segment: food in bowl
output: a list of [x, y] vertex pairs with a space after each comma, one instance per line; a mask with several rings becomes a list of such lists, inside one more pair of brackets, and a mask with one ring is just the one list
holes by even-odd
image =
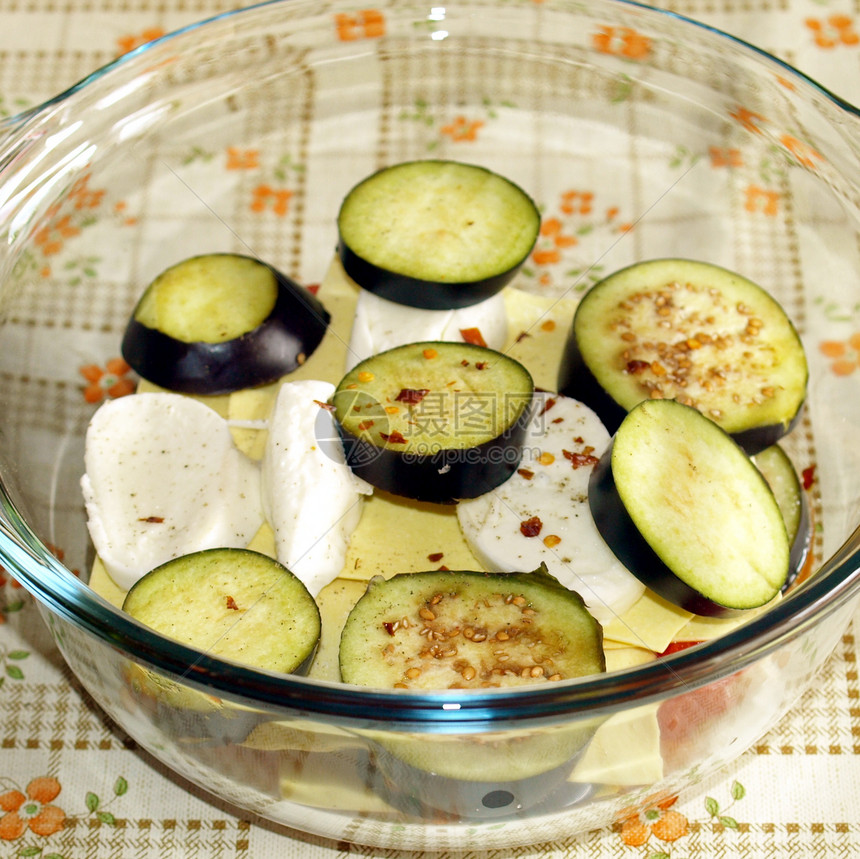
[[123, 610], [141, 622], [172, 638], [231, 660], [269, 670], [302, 674], [309, 668], [319, 640], [320, 626], [319, 609], [304, 584], [281, 564], [266, 555], [242, 549], [216, 548], [181, 555], [151, 570], [131, 587], [123, 601]]
[[214, 395], [274, 381], [298, 368], [317, 347], [324, 334], [330, 317], [316, 298], [277, 270], [247, 256], [226, 253], [205, 255], [181, 261], [159, 275], [145, 291], [129, 320], [122, 343], [122, 355], [143, 378], [172, 390], [192, 394]]
[[[446, 6], [444, 24], [401, 4], [383, 3], [372, 27], [345, 8], [336, 21], [319, 5], [293, 0], [230, 15], [147, 46], [31, 117], [5, 148], [0, 211], [11, 252], [3, 257], [3, 500], [2, 563], [38, 597], [66, 660], [107, 714], [173, 770], [229, 801], [306, 832], [397, 849], [504, 848], [592, 829], [657, 792], [675, 794], [736, 757], [787, 710], [837, 643], [857, 599], [853, 454], [846, 446], [858, 378], [832, 357], [841, 342], [849, 355], [857, 220], [855, 158], [844, 132], [852, 111], [791, 70], [728, 38], [650, 9], [604, 0], [575, 4], [514, 0], [492, 7]], [[67, 564], [118, 606], [124, 593], [90, 556], [78, 484], [84, 459], [84, 431], [98, 400], [128, 391], [130, 379], [116, 348], [141, 289], [175, 260], [228, 250], [272, 261], [315, 292], [332, 316], [326, 340], [280, 389], [330, 378], [332, 388], [361, 358], [405, 343], [480, 335], [529, 369], [537, 389], [556, 390], [558, 357], [580, 296], [590, 284], [641, 260], [695, 258], [739, 271], [777, 296], [803, 338], [811, 377], [799, 425], [779, 442], [791, 464], [781, 483], [787, 510], [807, 498], [814, 523], [809, 554], [817, 573], [766, 607], [733, 620], [693, 617], [663, 600], [636, 597], [619, 618], [602, 618], [607, 672], [509, 690], [377, 690], [338, 681], [337, 632], [324, 618], [345, 617], [376, 570], [482, 569], [451, 506], [396, 502], [353, 486], [364, 510], [338, 568], [353, 577], [318, 578], [323, 633], [311, 676], [255, 671], [165, 638], [110, 605], [49, 555], [46, 542], [63, 548]], [[458, 309], [425, 310], [404, 342], [403, 305], [360, 292], [336, 263], [322, 276], [337, 243], [334, 215], [349, 188], [384, 165], [431, 158], [478, 163], [530, 190], [543, 216], [537, 242], [509, 287], [486, 301]], [[250, 459], [264, 459], [273, 391], [266, 386], [207, 396], [207, 405]], [[517, 533], [517, 554], [559, 534], [547, 517], [536, 538]], [[259, 528], [249, 548], [267, 555], [277, 552], [271, 528]], [[325, 506], [299, 505], [308, 531]], [[368, 327], [351, 333], [355, 306]], [[603, 602], [593, 592], [584, 598], [595, 613]], [[420, 539], [393, 542], [390, 535], [407, 531]]]
[[424, 160], [392, 165], [362, 180], [346, 195], [337, 217], [340, 259], [348, 275], [369, 292], [408, 306], [438, 310], [469, 306], [492, 297], [514, 277], [532, 250], [539, 235], [540, 213], [530, 196], [508, 179], [482, 167], [453, 161]]
[[808, 369], [803, 346], [793, 324], [778, 303], [760, 287], [735, 273], [710, 264], [688, 260], [646, 260], [607, 277], [584, 296], [575, 313], [559, 375], [558, 389], [593, 406], [614, 433], [626, 412], [645, 398], [675, 399], [697, 408], [729, 432], [752, 455], [770, 446], [797, 425], [806, 396]]
[[587, 610], [579, 594], [561, 586], [543, 567], [530, 573], [491, 574], [473, 571], [430, 571], [374, 577], [345, 620], [339, 647], [339, 668], [342, 681], [372, 687], [437, 689], [524, 685], [545, 677], [550, 683], [603, 671], [605, 667], [601, 627]]
[[589, 485], [589, 503], [601, 534], [635, 574], [673, 603], [700, 615], [713, 616], [763, 606], [778, 596], [789, 578], [790, 542], [784, 517], [771, 487], [750, 458], [724, 432], [699, 410], [671, 399], [643, 400], [626, 416], [593, 473]]
[[[237, 396], [251, 401], [250, 418], [228, 404], [226, 420], [209, 408], [206, 418], [232, 457], [260, 474], [238, 490], [215, 457], [195, 504], [184, 500], [177, 516], [174, 475], [187, 484], [187, 469], [165, 454], [173, 446], [183, 461], [211, 456], [192, 435], [171, 427], [172, 412], [207, 408], [204, 401], [151, 390], [151, 378], [134, 398], [101, 406], [88, 432], [88, 469], [83, 481], [96, 546], [137, 545], [145, 534], [169, 534], [160, 544], [159, 577], [185, 556], [206, 558], [206, 550], [260, 549], [293, 570], [323, 605], [324, 622], [340, 645], [328, 679], [350, 681], [356, 673], [343, 651], [354, 654], [358, 609], [326, 608], [326, 588], [343, 581], [370, 582], [355, 606], [384, 605], [368, 636], [387, 634], [390, 646], [413, 612], [398, 609], [378, 580], [451, 582], [457, 594], [483, 572], [499, 588], [547, 576], [599, 621], [633, 626], [643, 642], [665, 614], [663, 599], [677, 618], [750, 612], [776, 600], [789, 580], [792, 542], [810, 542], [796, 523], [790, 539], [782, 507], [756, 463], [718, 423], [711, 404], [698, 407], [653, 395], [630, 410], [611, 439], [597, 415], [581, 402], [554, 392], [534, 392], [533, 374], [565, 361], [571, 348], [542, 352], [543, 365], [517, 360], [517, 347], [536, 327], [519, 326], [516, 313], [542, 311], [529, 294], [505, 285], [506, 351], [488, 349], [478, 328], [459, 329], [446, 340], [412, 342], [375, 352], [356, 364], [344, 356], [341, 379], [318, 379], [314, 351], [276, 382], [260, 386], [252, 358]], [[792, 418], [802, 402], [806, 379], [805, 355], [780, 305], [753, 284], [719, 269], [715, 287], [701, 285], [715, 270], [698, 262], [661, 260], [623, 272], [622, 309], [671, 291], [660, 307], [672, 310], [671, 335], [691, 339], [691, 325], [710, 328], [695, 335], [733, 368], [731, 382], [741, 389], [769, 384], [762, 352], [773, 369], [794, 379]], [[400, 661], [398, 684], [410, 689], [409, 679], [435, 677], [439, 688], [462, 688], [463, 671], [427, 670], [481, 622], [478, 613], [469, 621], [422, 626], [429, 646]], [[493, 657], [467, 663], [469, 678], [485, 688], [506, 684], [505, 678], [538, 682], [566, 677], [564, 645], [523, 669], [522, 658], [500, 673]], [[451, 162], [421, 163], [418, 178], [443, 172], [447, 220], [436, 210], [434, 228], [454, 235], [475, 193]], [[209, 287], [215, 296], [244, 292], [231, 267], [221, 273], [210, 265], [207, 282], [194, 279], [194, 303], [164, 300], [178, 327], [190, 328]], [[322, 299], [345, 291], [333, 304], [346, 314], [366, 290], [335, 260], [311, 306], [328, 322]], [[424, 562], [401, 568], [378, 562], [384, 541], [417, 544]], [[398, 225], [406, 245], [434, 252], [420, 220]], [[362, 685], [390, 685], [374, 651], [363, 661]], [[592, 287], [576, 312], [614, 293], [620, 275], [612, 275]], [[601, 357], [620, 377], [638, 378], [625, 352]], [[351, 557], [365, 530], [377, 544], [359, 572]], [[401, 182], [374, 190], [374, 206], [400, 204]], [[117, 477], [127, 470], [131, 450], [135, 473], [146, 474], [145, 492]], [[650, 658], [688, 637], [682, 621]], [[117, 492], [133, 498], [108, 535], [108, 514], [120, 509]], [[422, 320], [427, 309], [404, 306], [398, 310], [408, 332], [410, 315]], [[116, 583], [130, 580], [107, 556], [101, 559]], [[329, 334], [315, 349], [343, 351], [343, 341]], [[627, 344], [653, 335], [626, 324]], [[524, 591], [509, 598], [535, 612], [534, 600]], [[493, 632], [508, 641], [522, 630], [516, 625]], [[567, 632], [545, 632], [528, 640], [566, 639]], [[235, 378], [241, 379], [245, 364], [238, 355], [230, 364]], [[459, 555], [470, 562], [454, 574], [449, 560]], [[128, 323], [137, 326], [151, 286]], [[316, 529], [300, 516], [301, 509], [313, 509]], [[432, 532], [438, 518], [448, 518], [448, 532]], [[227, 533], [206, 527], [213, 516], [229, 529]], [[297, 553], [294, 544], [299, 533], [312, 539]], [[580, 323], [580, 339], [591, 333], [596, 323]], [[743, 396], [735, 411], [757, 410]], [[374, 185], [397, 166], [357, 186]], [[310, 557], [321, 551], [326, 563], [313, 566]], [[202, 260], [232, 264], [228, 254]], [[107, 424], [105, 415], [133, 413]], [[143, 562], [136, 577], [153, 577]], [[462, 649], [475, 646], [473, 636], [461, 640]], [[462, 283], [455, 267], [446, 280]], [[602, 365], [592, 361], [595, 375], [604, 377]], [[684, 273], [693, 286], [678, 288]], [[516, 572], [539, 566], [543, 574]], [[477, 595], [459, 601], [480, 605]], [[153, 412], [148, 424], [136, 416]], [[296, 303], [306, 312], [297, 286]], [[784, 390], [782, 375], [772, 383]]]

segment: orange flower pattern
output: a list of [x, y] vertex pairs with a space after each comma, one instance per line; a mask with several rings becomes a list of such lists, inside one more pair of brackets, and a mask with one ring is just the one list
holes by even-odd
[[116, 357], [108, 360], [103, 368], [94, 364], [85, 365], [79, 368], [79, 373], [87, 382], [83, 392], [85, 401], [92, 404], [96, 404], [107, 398], [113, 399], [133, 393], [135, 389], [135, 382], [129, 376], [131, 368], [123, 359]]
[[226, 152], [226, 170], [246, 170], [255, 169], [260, 166], [259, 150], [255, 149], [229, 146]]
[[[747, 212], [762, 214], [769, 217], [777, 217], [782, 209], [782, 193], [774, 188], [766, 186], [772, 181], [774, 167], [769, 158], [763, 158], [760, 167], [762, 184], [750, 183], [745, 190], [744, 208]], [[773, 149], [780, 152], [786, 163], [812, 170], [820, 166], [824, 161], [824, 157], [811, 144], [792, 133], [785, 132], [776, 135], [780, 145]], [[765, 116], [742, 106], [738, 106], [729, 112], [729, 117], [740, 125], [745, 131], [762, 136], [765, 128], [771, 125], [770, 120]], [[712, 167], [741, 167], [745, 161], [740, 150], [716, 148], [712, 147], [710, 151]], [[781, 173], [780, 167], [776, 166], [776, 172]], [[785, 85], [780, 78], [780, 84]]]
[[814, 168], [819, 162], [823, 160], [823, 156], [807, 143], [790, 134], [783, 134], [780, 138], [780, 142], [790, 154], [794, 156], [801, 165], [808, 168]]
[[290, 202], [294, 192], [285, 188], [274, 188], [264, 183], [255, 187], [252, 192], [252, 200], [250, 204], [251, 211], [258, 213], [270, 211], [281, 217], [288, 215]]
[[638, 847], [646, 844], [652, 835], [661, 841], [670, 842], [678, 840], [689, 832], [689, 823], [686, 817], [672, 808], [678, 798], [673, 796], [666, 798], [653, 797], [646, 800], [641, 807], [631, 807], [622, 811], [620, 815], [621, 828], [620, 832], [622, 842], [628, 846]]
[[818, 18], [808, 18], [805, 22], [806, 27], [811, 31], [816, 46], [823, 49], [828, 50], [843, 46], [853, 47], [860, 44], [860, 35], [853, 19], [845, 14], [835, 13], [824, 19]]
[[740, 149], [734, 148], [729, 148], [713, 146], [709, 148], [710, 161], [712, 168], [731, 167], [742, 167], [744, 163], [743, 156]]
[[[646, 845], [652, 837], [666, 845], [670, 845], [686, 836], [691, 831], [691, 824], [687, 816], [676, 809], [677, 795], [658, 794], [646, 798], [640, 803], [623, 809], [618, 813], [616, 829], [624, 846], [637, 848]], [[706, 797], [704, 801], [705, 810], [710, 821], [717, 823], [727, 830], [737, 830], [740, 826], [735, 818], [726, 812], [747, 794], [742, 784], [734, 780], [730, 787], [731, 801], [725, 808], [713, 797]], [[652, 857], [671, 859], [667, 846], [656, 853], [648, 853]]]
[[70, 215], [66, 214], [51, 220], [43, 227], [36, 231], [34, 238], [34, 243], [41, 251], [43, 255], [47, 257], [56, 255], [62, 251], [66, 239], [72, 238], [80, 234], [80, 228], [73, 224]]
[[[61, 782], [53, 776], [39, 776], [31, 780], [23, 790], [15, 786], [0, 795], [0, 841], [18, 841], [29, 833], [45, 839], [62, 831], [71, 818], [55, 802], [62, 790]], [[116, 820], [96, 793], [88, 790], [85, 801], [86, 807], [96, 825], [116, 826]], [[35, 845], [16, 847], [16, 855], [21, 856], [43, 855], [43, 847]], [[124, 795], [129, 788], [125, 778], [121, 777], [114, 782], [113, 793], [115, 798]]]
[[575, 258], [578, 254], [584, 260], [589, 258], [587, 251], [579, 254], [579, 245], [596, 233], [603, 235], [607, 232], [613, 235], [629, 232], [634, 226], [620, 217], [620, 208], [614, 205], [604, 206], [600, 204], [595, 192], [587, 189], [568, 189], [560, 192], [554, 212], [545, 214], [542, 219], [539, 237], [531, 256], [529, 266], [524, 267], [524, 275], [533, 277], [539, 286], [546, 289], [562, 287], [565, 280], [571, 280], [575, 291], [583, 291], [589, 284], [578, 281], [586, 274], [593, 280], [599, 276], [599, 267], [584, 262], [577, 265]]
[[459, 115], [451, 122], [441, 128], [439, 133], [449, 136], [454, 142], [466, 142], [475, 141], [479, 130], [485, 123], [481, 120], [469, 120], [465, 116]]
[[833, 374], [839, 376], [848, 376], [860, 370], [860, 332], [855, 332], [845, 340], [830, 340], [822, 341], [819, 345], [819, 352], [830, 361], [830, 369]]
[[631, 28], [626, 27], [602, 26], [592, 37], [592, 43], [595, 49], [601, 53], [617, 55], [626, 59], [639, 61], [647, 59], [653, 49], [651, 39]]
[[467, 144], [479, 141], [481, 131], [486, 128], [489, 122], [498, 118], [498, 108], [511, 106], [510, 102], [503, 102], [497, 105], [487, 98], [483, 99], [482, 108], [470, 115], [457, 114], [452, 117], [443, 119], [436, 116], [429, 103], [423, 97], [415, 100], [413, 108], [401, 112], [399, 116], [401, 120], [411, 122], [428, 130], [427, 148], [432, 150], [438, 147], [443, 140], [455, 144]]
[[33, 779], [27, 786], [25, 791], [11, 790], [0, 795], [0, 811], [5, 812], [0, 819], [0, 839], [9, 841], [21, 838], [28, 830], [42, 837], [50, 836], [63, 829], [66, 817], [65, 812], [57, 806], [51, 804], [61, 792], [60, 782], [56, 778], [42, 776]]
[[[33, 243], [46, 262], [37, 269], [42, 278], [51, 276], [53, 258], [66, 251], [70, 242], [82, 234], [84, 229], [96, 223], [107, 198], [106, 189], [90, 187], [90, 174], [85, 174], [73, 184], [64, 200], [48, 209], [42, 224], [33, 232]], [[96, 275], [92, 265], [96, 258], [88, 257], [76, 262], [67, 262], [64, 268], [74, 280], [79, 280], [81, 272], [89, 276]], [[121, 200], [114, 202], [109, 212], [120, 226], [134, 226], [137, 222], [136, 216], [128, 214], [126, 202]]]
[[354, 14], [342, 13], [335, 14], [335, 23], [337, 38], [342, 41], [353, 41], [361, 39], [367, 39], [378, 38], [385, 35], [386, 29], [385, 17], [382, 12], [376, 9], [365, 9]]
[[117, 39], [117, 44], [120, 56], [150, 41], [157, 39], [166, 34], [165, 30], [159, 27], [151, 27], [145, 29], [139, 33], [123, 35]]

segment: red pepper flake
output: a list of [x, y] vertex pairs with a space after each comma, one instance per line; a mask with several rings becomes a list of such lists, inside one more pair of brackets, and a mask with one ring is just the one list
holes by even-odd
[[391, 636], [395, 636], [396, 629], [393, 622], [385, 621], [382, 624], [386, 632]]
[[440, 565], [438, 568], [439, 571], [449, 571], [450, 569], [448, 566], [444, 565]]
[[625, 369], [625, 372], [632, 375], [638, 375], [651, 368], [651, 363], [647, 361], [636, 359], [627, 362]]
[[420, 403], [429, 392], [429, 389], [418, 389], [402, 388], [395, 398], [395, 401], [402, 402], [412, 405]]
[[160, 524], [164, 522], [164, 517], [158, 516], [146, 516], [148, 517], [143, 517], [138, 520], [139, 521], [150, 524]]
[[812, 465], [802, 470], [801, 477], [802, 475], [802, 485], [805, 490], [809, 490], [812, 486], [815, 480], [815, 474], [816, 466]]
[[540, 412], [541, 415], [545, 414], [548, 411], [555, 406], [557, 402], [557, 398], [551, 397], [544, 400], [544, 404]]
[[331, 412], [335, 412], [335, 407], [333, 404], [317, 400], [313, 401], [321, 408], [327, 411]]
[[368, 430], [375, 425], [375, 421], [371, 419], [363, 421], [357, 425], [357, 428], [362, 431]]
[[476, 362], [475, 367], [479, 370], [483, 370], [487, 368], [489, 362], [483, 361], [480, 362]]
[[320, 289], [321, 284], [311, 284], [306, 287], [307, 291], [314, 295], [317, 295]]
[[226, 598], [226, 606], [228, 610], [238, 611], [239, 607], [235, 600], [232, 596], [228, 595]]
[[557, 417], [552, 420], [551, 423], [556, 424], [562, 423], [565, 419], [562, 417]]
[[524, 468], [517, 469], [517, 473], [525, 479], [530, 480], [534, 477], [534, 472], [528, 469]]
[[515, 342], [518, 343], [531, 336], [527, 331], [521, 331], [515, 339]]
[[526, 520], [525, 520], [520, 523], [520, 530], [524, 537], [535, 537], [539, 535], [542, 528], [542, 521], [538, 516], [534, 516]]
[[460, 329], [460, 334], [465, 342], [474, 345], [485, 347], [488, 346], [479, 328], [473, 326], [472, 328]]
[[599, 458], [595, 456], [590, 452], [594, 448], [586, 448], [586, 452], [573, 452], [566, 450], [562, 451], [565, 458], [571, 461], [573, 468], [576, 469], [580, 467], [597, 465]]
[[428, 560], [435, 563], [441, 560], [444, 554], [443, 552], [434, 552], [427, 556]]
[[385, 441], [394, 444], [406, 444], [407, 440], [399, 431], [395, 430], [390, 433], [380, 433], [380, 437]]

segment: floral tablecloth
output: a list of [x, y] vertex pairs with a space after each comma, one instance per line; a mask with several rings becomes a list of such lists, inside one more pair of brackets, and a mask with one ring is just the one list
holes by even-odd
[[[329, 859], [346, 856], [395, 857], [395, 852], [329, 842], [287, 831], [207, 797], [148, 757], [92, 704], [61, 661], [29, 596], [0, 568], [0, 857], [34, 856], [79, 859], [98, 857], [303, 857]], [[467, 855], [474, 857], [617, 857], [621, 859], [697, 859], [701, 857], [860, 857], [860, 697], [854, 636], [849, 629], [818, 682], [779, 725], [733, 765], [684, 802], [663, 801], [608, 830], [594, 832], [569, 842]], [[235, 7], [229, 0], [63, 0], [0, 0], [0, 118], [38, 104], [118, 55], [175, 28]], [[848, 101], [860, 102], [860, 8], [855, 0], [680, 0], [657, 4], [736, 34], [792, 63]], [[85, 397], [116, 396], [125, 382], [108, 368], [91, 368], [82, 385]], [[835, 373], [854, 370], [859, 334], [843, 343], [832, 343]], [[382, 24], [369, 8], [362, 19], [341, 24], [366, 29]]]

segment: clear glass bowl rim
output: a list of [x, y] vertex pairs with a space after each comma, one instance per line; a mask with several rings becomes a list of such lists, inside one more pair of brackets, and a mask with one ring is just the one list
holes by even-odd
[[[99, 596], [70, 572], [33, 533], [0, 481], [0, 564], [25, 587], [46, 610], [125, 656], [204, 692], [287, 716], [297, 711], [335, 723], [455, 733], [554, 723], [572, 716], [587, 717], [645, 704], [708, 685], [749, 666], [782, 648], [860, 597], [860, 527], [812, 578], [768, 611], [718, 639], [632, 669], [562, 683], [512, 690], [422, 693], [365, 689], [293, 676], [268, 673], [219, 660], [161, 636], [131, 619]], [[271, 0], [222, 13], [176, 30], [120, 56], [42, 104], [0, 121], [0, 170], [11, 161], [29, 127], [84, 90], [110, 85], [111, 74], [129, 64], [143, 63], [164, 44], [191, 37], [217, 22], [292, 3], [297, 0]], [[860, 120], [860, 110], [793, 66], [744, 40], [684, 15], [629, 0], [595, 0], [602, 5], [633, 8], [646, 15], [669, 18], [709, 35], [813, 88], [833, 105]]]

